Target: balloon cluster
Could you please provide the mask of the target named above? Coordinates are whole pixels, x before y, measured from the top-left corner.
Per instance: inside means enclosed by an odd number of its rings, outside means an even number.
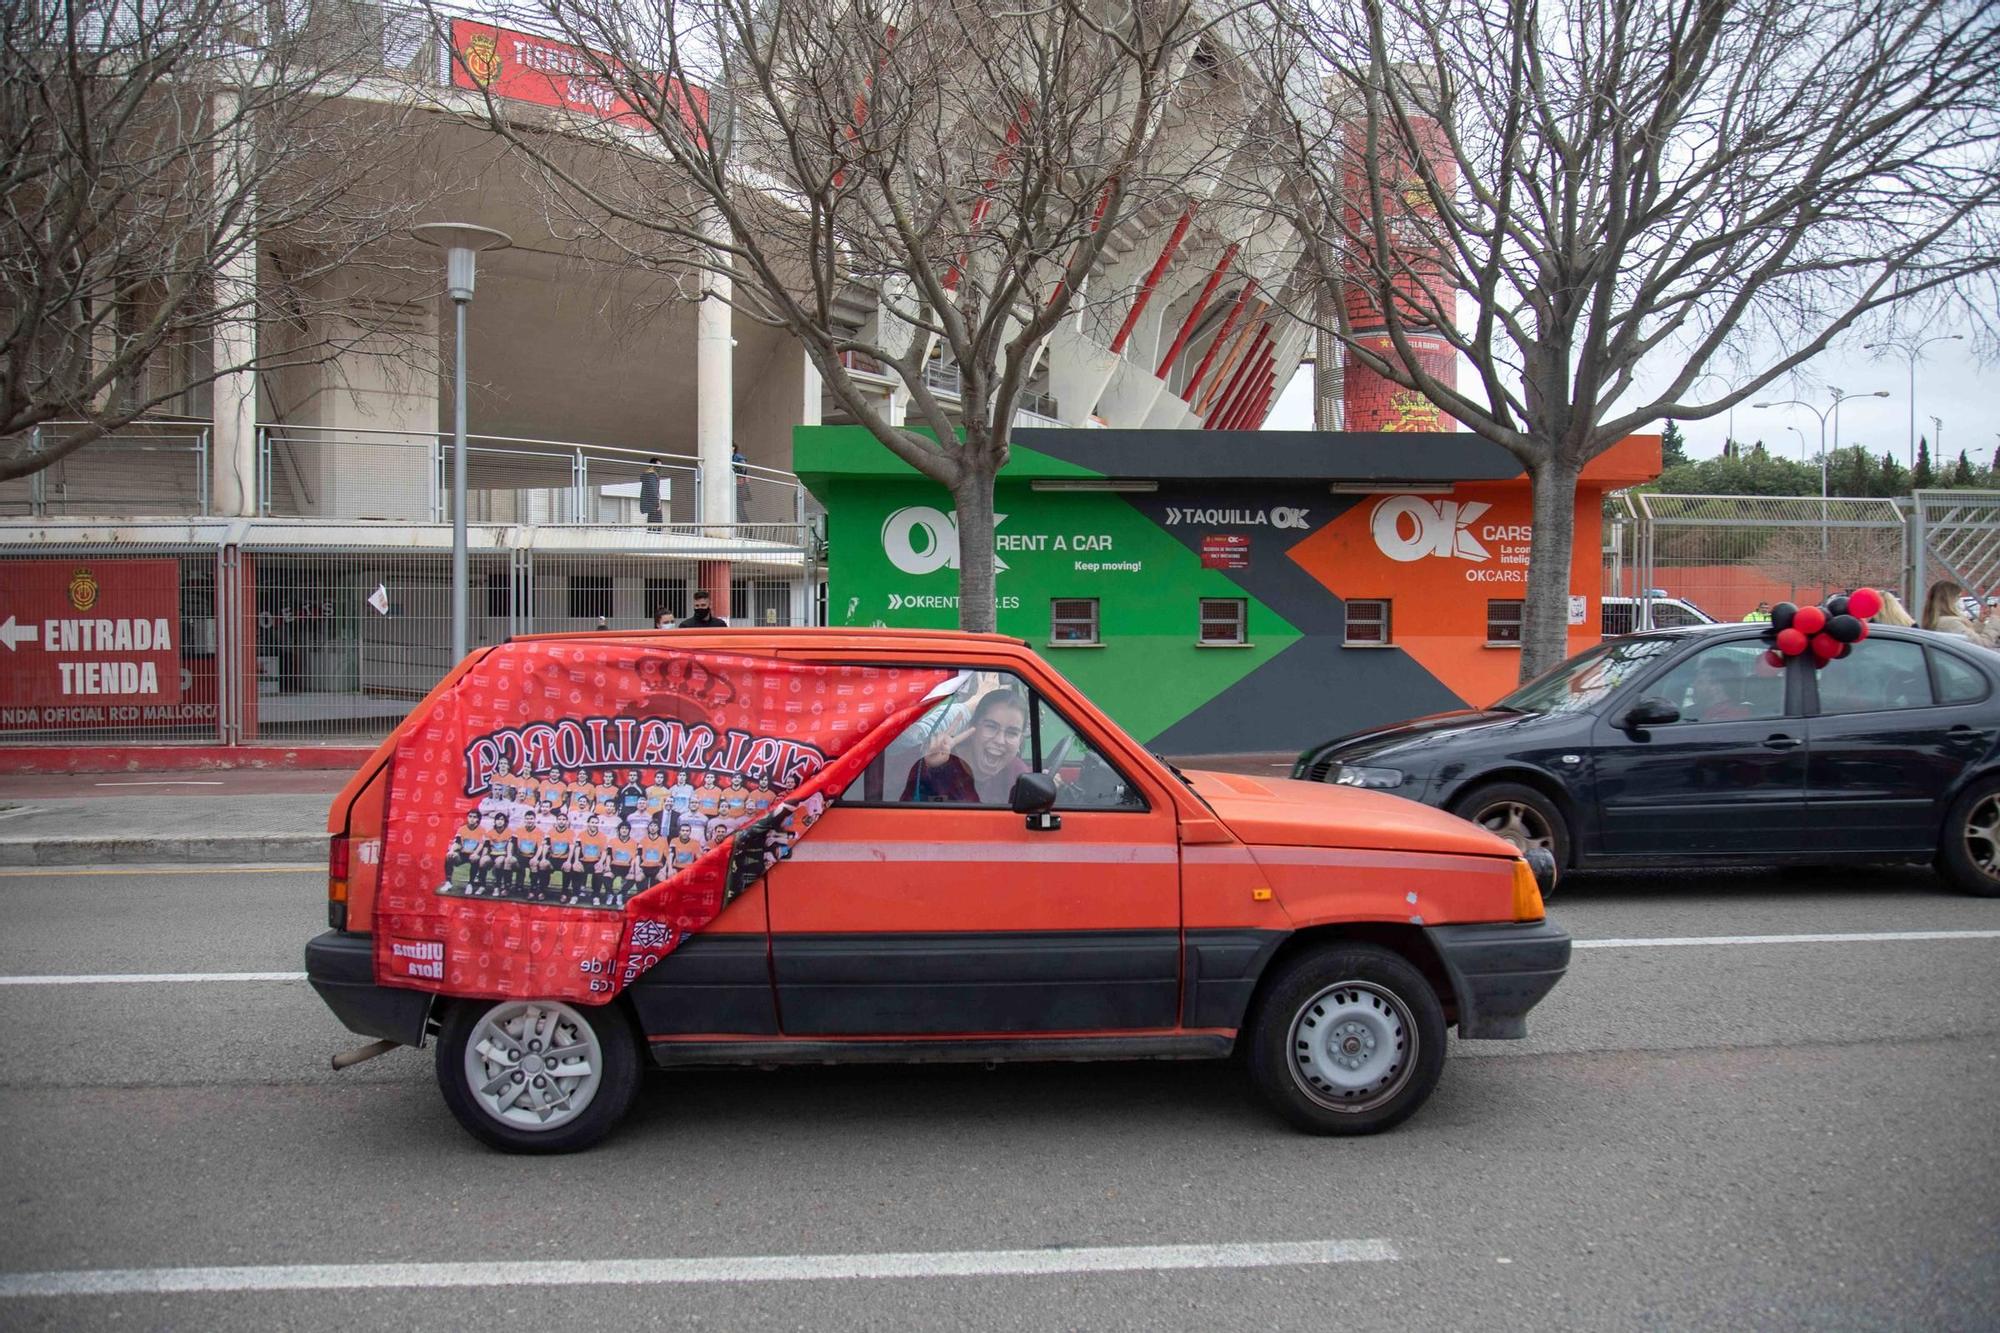
[[[1822,605],[1801,607],[1783,601],[1771,609],[1771,623],[1764,636],[1775,645],[1766,653],[1766,660],[1772,667],[1782,667],[1788,659],[1810,653],[1817,668],[1849,655],[1856,644],[1868,638],[1869,620],[1883,608],[1882,594],[1871,588],[1860,588],[1849,594],[1830,597]]]

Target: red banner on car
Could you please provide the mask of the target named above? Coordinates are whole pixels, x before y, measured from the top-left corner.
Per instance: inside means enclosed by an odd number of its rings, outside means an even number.
[[[428,705],[395,750],[376,915],[375,972],[380,983],[469,997],[607,1001],[710,921],[812,828],[820,813],[955,674],[937,669],[812,664],[714,652],[680,652],[654,639],[526,641],[495,648]]]
[[[449,23],[452,50],[450,76],[453,86],[641,127],[649,123],[645,115],[625,98],[614,81],[629,77],[626,68],[618,61],[583,48],[530,33],[462,19]],[[674,79],[656,78],[666,104],[688,129],[699,134],[707,122],[707,91]]]

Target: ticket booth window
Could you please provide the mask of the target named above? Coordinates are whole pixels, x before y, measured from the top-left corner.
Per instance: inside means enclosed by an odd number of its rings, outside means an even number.
[[[1351,646],[1382,646],[1392,643],[1391,616],[1391,601],[1387,599],[1364,599],[1350,598],[1345,601],[1346,617],[1344,644]]]
[[[1494,599],[1487,602],[1487,644],[1501,646],[1519,646],[1522,639],[1524,604],[1521,600],[1502,600]]]
[[[1099,643],[1099,601],[1094,598],[1058,598],[1051,601],[1051,643],[1072,645],[1095,644]]]
[[[1219,646],[1239,646],[1247,644],[1247,599],[1221,598],[1202,598],[1199,607],[1199,642],[1204,645]]]

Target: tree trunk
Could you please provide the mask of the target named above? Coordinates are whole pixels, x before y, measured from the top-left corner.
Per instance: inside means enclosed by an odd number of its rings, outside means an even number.
[[[956,510],[959,557],[959,627],[965,631],[992,632],[996,629],[996,600],[994,550],[994,483],[991,476],[972,475],[951,490]]]
[[[1545,461],[1529,468],[1532,495],[1533,527],[1528,587],[1523,619],[1520,680],[1524,682],[1562,662],[1567,656],[1568,611],[1574,542],[1575,506],[1580,467],[1565,461]]]

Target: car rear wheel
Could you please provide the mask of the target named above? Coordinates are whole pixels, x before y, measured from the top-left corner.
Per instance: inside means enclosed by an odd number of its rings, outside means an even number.
[[[1253,1082],[1276,1111],[1298,1129],[1317,1134],[1366,1134],[1389,1128],[1411,1115],[1433,1091],[1443,1067],[1446,1021],[1438,997],[1420,971],[1396,953],[1378,946],[1355,944],[1313,950],[1290,959],[1268,981],[1247,1031],[1247,1062]]]
[[[1555,857],[1559,869],[1569,866],[1570,838],[1565,819],[1552,801],[1540,791],[1520,783],[1493,783],[1473,789],[1453,803],[1452,812],[1495,833],[1523,853],[1537,846],[1546,849]]]
[[[628,1110],[639,1085],[639,1049],[630,1020],[620,1006],[578,1007],[550,1000],[462,1001],[448,1012],[437,1045],[437,1074],[444,1099],[459,1122],[477,1138],[495,1148],[518,1153],[558,1153],[580,1150],[600,1140]]]
[[[2000,897],[2000,779],[1990,779],[1974,784],[1953,805],[1945,821],[1937,862],[1938,870],[1957,887],[1975,896]]]

